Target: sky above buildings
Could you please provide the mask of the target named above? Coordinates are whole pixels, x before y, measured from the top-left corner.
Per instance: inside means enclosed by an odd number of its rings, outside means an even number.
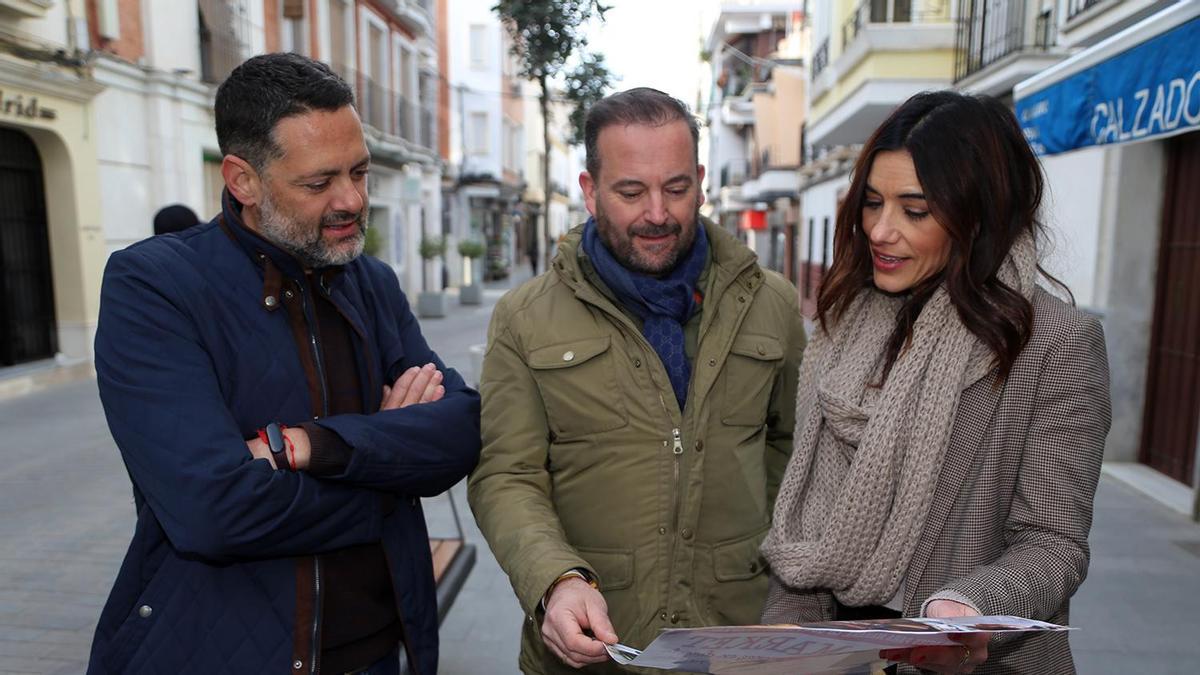
[[[639,86],[650,86],[664,91],[695,107],[702,76],[701,51],[719,6],[718,0],[608,0],[611,7],[603,24],[594,24],[588,29],[589,49],[605,55],[610,68],[619,79],[614,83],[614,89],[621,90]]]

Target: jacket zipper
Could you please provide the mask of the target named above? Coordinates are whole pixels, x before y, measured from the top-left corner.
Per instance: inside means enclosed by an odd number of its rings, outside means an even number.
[[[313,326],[315,319],[315,307],[310,311],[305,288],[308,284],[300,285],[300,295],[313,358],[319,382],[322,399],[321,404],[322,417],[328,416],[329,412],[328,393],[321,356]],[[314,571],[314,613],[311,632],[310,675],[316,675],[318,667],[319,653],[319,640],[320,618],[322,610],[321,585],[321,565],[319,556],[313,555]]]
[[[671,530],[673,534],[678,528],[681,494],[680,486],[681,462],[683,451],[681,432],[678,427],[672,427],[671,434],[673,461],[672,491],[673,495],[671,513]],[[669,420],[671,417],[670,411],[661,392],[659,392],[660,403]]]
[[[672,428],[673,452],[674,457],[673,466],[673,476],[674,500],[672,522],[672,531],[678,530],[681,495],[680,485],[681,459],[683,448],[680,429],[676,428]]]

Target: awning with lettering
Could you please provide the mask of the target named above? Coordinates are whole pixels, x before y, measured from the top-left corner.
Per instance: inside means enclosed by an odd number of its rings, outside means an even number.
[[[1160,138],[1200,129],[1200,2],[1181,2],[1126,29],[1014,87],[1015,111],[1026,136],[1038,154],[1051,155],[1085,147]]]

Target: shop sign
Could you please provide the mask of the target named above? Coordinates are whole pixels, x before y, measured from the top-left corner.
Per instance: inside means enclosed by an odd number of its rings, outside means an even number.
[[[16,118],[54,120],[57,116],[56,110],[39,105],[38,97],[32,96],[27,98],[21,94],[10,94],[0,89],[0,113],[3,117]]]
[[[1037,154],[1050,155],[1080,148],[1149,139],[1200,129],[1200,48],[1200,17],[1196,17],[1090,67],[1033,92],[1018,91],[1015,109],[1025,135]]]

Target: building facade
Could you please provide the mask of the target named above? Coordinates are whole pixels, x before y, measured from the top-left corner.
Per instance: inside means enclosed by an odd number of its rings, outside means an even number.
[[[163,205],[185,204],[204,221],[218,213],[223,182],[212,114],[216,86],[235,66],[252,55],[272,51],[295,51],[327,62],[353,86],[372,158],[369,250],[392,265],[407,290],[419,286],[421,269],[417,248],[422,229],[439,230],[441,162],[437,152],[437,58],[433,0],[205,0],[188,3],[166,3],[147,0],[0,0],[0,191],[14,216],[0,238],[0,367],[55,359],[65,363],[90,363],[102,270],[109,253],[151,235],[154,215]]]
[[[445,69],[452,83],[449,87],[448,143],[444,157],[446,169],[443,179],[443,195],[446,206],[447,259],[453,284],[471,278],[496,279],[506,277],[517,259],[523,167],[520,150],[524,142],[524,109],[520,82],[516,78],[508,34],[491,7],[491,0],[447,0],[449,11],[448,51]],[[456,243],[469,238],[486,244],[486,254],[469,277],[462,268],[467,263],[457,254]]]
[[[805,14],[792,3],[763,2],[723,4],[704,45],[711,68],[711,87],[706,114],[708,130],[708,197],[714,217],[729,229],[740,232],[763,266],[779,271],[795,283],[801,278],[797,255],[799,212],[799,171],[802,155],[802,132],[806,115],[808,80],[802,64],[808,50]]]
[[[94,79],[85,1],[54,2],[29,0],[0,1],[0,203],[5,204],[0,231],[0,368],[57,359],[60,365],[90,363],[99,298],[98,281],[106,259],[106,240],[101,218],[103,195],[96,169],[103,134],[94,117],[95,102],[104,87]]]
[[[1055,236],[1048,267],[1070,287],[1078,304],[1101,317],[1107,334],[1112,379],[1113,421],[1106,450],[1106,469],[1173,507],[1200,519],[1200,249],[1200,214],[1196,186],[1200,184],[1200,49],[1200,2],[1064,0],[1047,6],[1052,42],[1043,49],[1063,60],[1017,83],[1011,93],[1019,120],[1044,165],[1048,186],[1045,218]]]
[[[812,52],[809,64],[811,104],[805,130],[805,160],[801,170],[800,256],[804,272],[799,286],[805,313],[812,317],[822,277],[832,261],[832,239],[838,206],[849,185],[849,174],[863,142],[895,107],[917,92],[949,87],[954,70],[958,6],[951,0],[815,0],[809,4]]]

